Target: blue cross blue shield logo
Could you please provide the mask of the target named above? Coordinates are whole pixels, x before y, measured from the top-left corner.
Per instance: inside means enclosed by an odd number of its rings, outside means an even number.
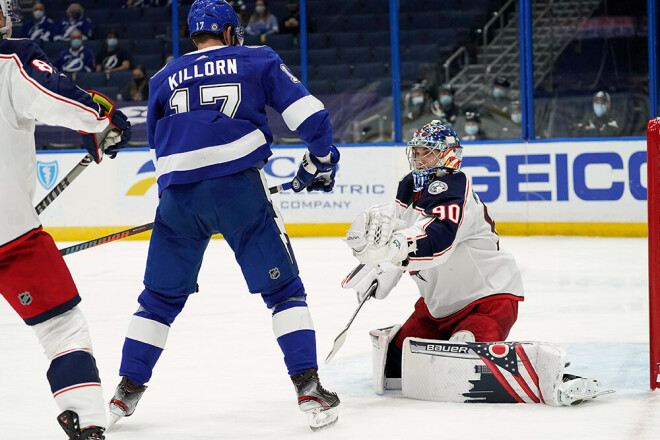
[[[45,162],[37,161],[37,177],[40,184],[47,190],[51,189],[56,182],[58,174],[58,165],[57,161]]]

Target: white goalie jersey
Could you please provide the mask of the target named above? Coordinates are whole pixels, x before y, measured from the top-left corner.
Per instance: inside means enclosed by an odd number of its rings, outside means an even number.
[[[44,53],[33,41],[25,39],[2,39],[0,43],[0,137],[0,212],[0,250],[11,243],[17,243],[41,226],[34,208],[33,199],[36,187],[36,163],[34,133],[36,119],[51,125],[58,125],[90,133],[101,132],[107,127],[109,122],[92,98],[63,75],[58,74],[49,63]]]
[[[445,318],[471,305],[491,299],[504,297],[519,301],[523,300],[524,294],[520,272],[512,254],[500,248],[494,222],[488,214],[487,208],[472,189],[470,180],[463,172],[459,172],[437,177],[422,191],[414,193],[412,174],[405,176],[399,184],[396,201],[390,204],[373,207],[372,211],[380,211],[394,216],[399,223],[392,233],[406,238],[409,252],[402,263],[401,269],[406,270],[416,283],[432,317]]]

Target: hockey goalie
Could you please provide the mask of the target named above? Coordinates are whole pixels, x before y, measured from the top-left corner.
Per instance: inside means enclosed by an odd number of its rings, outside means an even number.
[[[597,380],[566,374],[566,351],[554,344],[538,342],[504,342],[517,318],[518,305],[524,298],[521,276],[516,262],[511,254],[500,248],[494,222],[473,188],[469,179],[461,170],[462,147],[454,129],[434,120],[416,131],[406,147],[411,171],[400,181],[395,202],[373,206],[358,216],[347,233],[347,243],[361,264],[343,281],[343,287],[355,289],[361,301],[368,294],[384,300],[405,272],[412,277],[421,294],[412,314],[404,324],[370,331],[373,347],[373,376],[375,392],[381,394],[387,389],[401,389],[404,396],[417,399],[456,402],[542,403],[556,406],[575,405],[613,391],[604,389]]]

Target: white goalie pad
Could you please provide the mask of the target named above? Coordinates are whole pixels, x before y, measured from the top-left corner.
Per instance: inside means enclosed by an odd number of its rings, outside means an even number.
[[[383,394],[386,389],[401,389],[401,378],[389,379],[385,377],[385,366],[389,344],[394,338],[401,328],[401,325],[398,324],[387,328],[371,330],[370,335],[373,347],[372,355],[373,383],[374,391],[378,394]]]
[[[486,343],[454,342],[413,338],[406,338],[403,345],[402,372],[402,391],[404,396],[415,399],[448,402],[537,403],[560,406],[557,396],[557,390],[562,381],[566,357],[566,353],[562,348],[552,344],[537,342],[492,342]]]

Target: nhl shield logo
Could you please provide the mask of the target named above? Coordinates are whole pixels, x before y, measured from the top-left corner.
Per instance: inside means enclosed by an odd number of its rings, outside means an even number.
[[[22,305],[26,306],[30,304],[33,300],[29,292],[26,291],[18,295],[19,300]]]
[[[275,279],[279,278],[280,274],[280,272],[278,268],[276,267],[274,268],[269,270],[269,274],[271,279]]]
[[[37,177],[40,184],[47,190],[51,189],[54,185],[56,181],[58,174],[58,165],[57,161],[45,162],[37,161]]]

